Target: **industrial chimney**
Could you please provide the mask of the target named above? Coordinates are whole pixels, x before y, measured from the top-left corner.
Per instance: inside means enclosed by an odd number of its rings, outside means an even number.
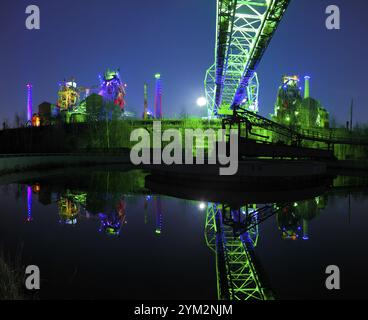
[[[144,107],[143,118],[145,121],[148,117],[148,85],[146,84],[144,84]]]
[[[31,84],[27,84],[27,121],[28,121],[32,122],[33,110],[32,93],[32,86]]]
[[[305,79],[304,92],[304,97],[305,99],[310,97],[310,78],[309,76],[305,76],[304,79]]]
[[[156,119],[161,119],[163,118],[162,107],[162,91],[161,76],[160,74],[156,74],[155,76],[156,82],[156,86],[155,103],[154,107],[155,109],[155,113],[154,115]]]

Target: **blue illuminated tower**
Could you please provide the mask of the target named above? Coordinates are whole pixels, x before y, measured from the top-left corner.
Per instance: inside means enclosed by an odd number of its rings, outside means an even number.
[[[27,121],[31,123],[32,122],[33,110],[32,92],[32,86],[31,84],[27,84]]]
[[[154,110],[154,117],[157,119],[161,119],[163,118],[162,107],[162,86],[161,77],[160,73],[155,75],[156,83],[155,101]]]

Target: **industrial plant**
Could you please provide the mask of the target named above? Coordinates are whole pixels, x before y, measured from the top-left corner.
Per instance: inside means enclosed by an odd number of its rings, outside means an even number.
[[[53,75],[57,74],[50,88],[50,79],[36,80],[41,62],[31,49],[25,62],[27,69],[17,88],[21,96],[14,104],[26,111],[27,119],[13,128],[4,125],[0,133],[0,243],[16,258],[17,240],[22,246],[21,266],[17,269],[0,253],[0,300],[9,298],[9,288],[17,291],[10,298],[31,299],[122,299],[131,301],[150,300],[220,300],[209,309],[232,304],[223,301],[256,301],[282,299],[337,299],[366,296],[366,287],[357,269],[364,273],[368,264],[362,253],[366,252],[368,169],[368,128],[358,128],[353,102],[344,109],[346,95],[352,96],[362,105],[357,84],[362,85],[362,75],[347,89],[326,98],[322,94],[335,92],[339,80],[326,72],[326,61],[305,62],[312,55],[295,45],[296,38],[286,32],[278,43],[279,55],[270,49],[270,57],[263,58],[276,32],[285,33],[281,22],[287,22],[303,42],[311,29],[295,27],[295,22],[312,3],[307,0],[218,0],[208,1],[188,0],[181,3],[182,30],[173,30],[176,11],[149,1],[138,8],[129,1],[115,1],[113,6],[102,5],[105,11],[117,15],[103,21],[110,24],[110,47],[87,40],[70,59],[56,60]],[[111,67],[92,79],[85,86],[82,74],[76,75],[87,42],[97,50],[84,61],[86,73],[92,65],[107,61]],[[214,44],[205,46],[202,35],[196,39],[208,55],[201,56],[192,35],[186,39],[183,34],[197,31],[187,15],[194,19],[193,8],[198,9],[197,24],[209,28],[203,36],[210,38],[210,28],[216,36]],[[327,268],[338,264],[344,272],[343,290],[329,291]],[[27,288],[28,273],[23,270],[28,265],[40,269],[39,288]],[[80,4],[76,1],[75,6],[90,17],[101,16],[100,6]],[[86,24],[93,40],[103,38],[107,32]],[[64,26],[80,27],[80,15],[76,14]],[[118,67],[121,61],[132,63],[123,73]],[[273,83],[263,92],[260,85],[266,78]],[[345,125],[337,125],[333,114],[347,120]],[[42,98],[35,103],[34,91],[36,87]],[[286,20],[286,12],[297,15],[295,20]],[[331,85],[317,90],[317,81]],[[173,14],[168,27],[160,23]],[[151,34],[151,42],[136,36]],[[77,76],[63,79],[65,70]],[[55,16],[64,19],[54,3]],[[141,12],[149,6],[151,11],[147,12],[148,20]],[[4,105],[10,104],[14,96],[10,94]],[[135,308],[124,308],[132,317]],[[63,41],[65,37],[55,37],[49,41]],[[168,117],[183,108],[182,114]],[[190,51],[199,61],[191,61]],[[28,33],[21,36],[31,43]],[[66,54],[61,45],[57,53]],[[265,69],[258,74],[261,61]],[[191,1],[187,14],[182,13]],[[299,49],[292,52],[286,45]],[[39,32],[40,40],[47,33]],[[337,80],[333,85],[327,79]],[[175,316],[178,310],[169,310]]]
[[[310,96],[310,77],[305,75],[304,94],[300,85],[300,78],[297,76],[283,76],[283,82],[278,91],[274,115],[272,116],[272,120],[283,125],[301,129],[317,129],[315,128],[325,129],[329,129],[329,112],[323,107],[319,101]]]
[[[122,81],[119,70],[107,70],[103,75],[99,75],[99,85],[87,87],[79,86],[74,78],[62,81],[59,85],[58,97],[56,103],[44,102],[38,106],[38,112],[33,112],[33,103],[32,92],[33,86],[27,83],[27,126],[37,127],[54,125],[58,123],[83,123],[89,121],[104,121],[119,120],[135,117],[134,113],[127,111],[126,105],[127,84]],[[147,84],[144,85],[144,100],[145,105],[143,113],[143,119],[161,119],[163,114],[162,111],[162,93],[161,74],[155,74],[156,86],[156,91],[153,111],[148,108]]]

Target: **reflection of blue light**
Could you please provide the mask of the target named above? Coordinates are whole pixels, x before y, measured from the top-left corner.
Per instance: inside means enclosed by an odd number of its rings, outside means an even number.
[[[32,188],[31,186],[27,186],[27,216],[27,220],[28,222],[32,221]]]
[[[309,237],[307,236],[303,236],[303,240],[309,240]]]
[[[100,232],[104,231],[108,234],[119,234],[121,225],[121,223],[118,218],[114,214],[110,215],[104,214],[105,213],[101,213],[97,216],[99,216],[101,227],[99,230]]]
[[[77,224],[77,220],[75,219],[67,219],[65,222],[65,224],[70,225],[76,225]]]

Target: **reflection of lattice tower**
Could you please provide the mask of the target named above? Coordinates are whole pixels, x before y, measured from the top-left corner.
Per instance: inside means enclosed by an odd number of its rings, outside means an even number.
[[[27,84],[27,121],[32,121],[33,111],[33,107],[32,90],[32,86],[31,84]]]
[[[162,119],[163,115],[162,110],[162,87],[161,76],[160,74],[156,74],[155,76],[156,80],[156,84],[155,103],[155,113],[154,115],[156,119]]]
[[[226,209],[224,205],[212,203],[208,203],[205,227],[205,236],[207,245],[216,255],[217,284],[218,296],[219,300],[263,300],[267,298],[252,257],[252,247],[257,243],[258,233],[258,228],[250,231],[251,233],[245,232],[240,237],[234,235],[232,228],[223,223],[223,214]],[[256,217],[249,221],[255,223],[258,218]],[[252,215],[252,210],[245,213]],[[246,245],[251,242],[251,246]],[[240,212],[244,211],[243,207]],[[239,209],[236,213],[239,214]]]

